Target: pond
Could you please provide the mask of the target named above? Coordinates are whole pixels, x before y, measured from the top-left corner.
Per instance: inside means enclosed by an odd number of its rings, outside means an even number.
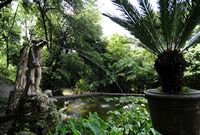
[[[117,101],[110,100],[108,100],[112,98],[111,97],[105,96],[100,96],[96,97],[92,96],[93,97],[82,98],[66,100],[58,100],[57,107],[58,105],[58,109],[63,108],[67,102],[66,109],[65,113],[68,115],[79,116],[77,117],[81,116],[85,117],[86,116],[90,113],[88,112],[97,112],[99,115],[100,116],[105,118],[107,116],[107,112],[112,110],[116,110],[123,106],[122,105],[120,106]]]

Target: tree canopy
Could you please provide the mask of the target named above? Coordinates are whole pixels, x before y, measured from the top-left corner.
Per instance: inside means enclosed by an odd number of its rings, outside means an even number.
[[[115,92],[141,92],[146,89],[151,87],[153,82],[157,79],[153,67],[155,56],[140,48],[146,41],[151,44],[155,42],[152,40],[148,40],[147,36],[155,38],[156,34],[146,36],[142,37],[145,38],[142,43],[134,38],[135,37],[129,38],[121,35],[115,34],[107,38],[103,37],[101,25],[101,14],[98,9],[96,0],[88,0],[84,1],[80,0],[73,1],[69,0],[14,0],[11,2],[7,0],[8,4],[0,8],[0,54],[1,58],[0,63],[0,75],[15,80],[16,71],[19,61],[19,50],[25,45],[30,44],[31,40],[39,39],[43,39],[47,40],[48,44],[44,49],[43,66],[43,74],[41,86],[43,90],[48,89],[58,90],[62,88],[78,88],[96,91]],[[144,1],[153,12],[146,14],[144,7],[142,11],[147,15],[141,14],[140,17],[141,25],[146,27],[146,30],[154,32],[151,28],[156,30],[157,36],[161,36],[160,38],[164,44],[163,48],[167,47],[167,44],[172,44],[172,41],[164,40],[170,37],[162,37],[163,29],[158,17],[161,15],[161,8],[157,14],[146,1]],[[148,21],[148,15],[153,15],[153,17],[155,28],[149,26],[152,24]],[[194,68],[187,68],[187,76],[191,76],[196,70],[192,72]],[[197,54],[191,53],[192,56],[187,55],[187,59],[193,58],[192,57]],[[130,20],[123,24],[133,23]],[[198,29],[195,29],[194,34],[198,33]],[[177,5],[176,13],[180,7]],[[1,5],[7,1],[2,1],[0,4]],[[128,27],[131,31],[134,27]],[[147,34],[146,32],[142,32],[143,34]],[[159,40],[155,40],[156,44]],[[169,35],[176,37],[175,35]],[[131,5],[126,5],[127,7]],[[175,31],[175,26],[173,28]]]

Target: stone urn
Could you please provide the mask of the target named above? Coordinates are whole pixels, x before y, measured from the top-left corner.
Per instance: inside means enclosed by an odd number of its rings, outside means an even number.
[[[196,90],[190,90],[186,93],[174,94],[169,94],[161,92],[160,92],[156,89],[150,89],[145,92],[145,97],[146,97],[148,101],[148,105],[151,118],[154,128],[163,135],[200,135],[200,91]]]

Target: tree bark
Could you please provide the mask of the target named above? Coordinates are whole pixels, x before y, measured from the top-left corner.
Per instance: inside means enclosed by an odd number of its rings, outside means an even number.
[[[7,58],[6,56],[7,60],[7,69],[9,66],[10,61],[9,54],[9,40],[7,36],[6,39],[6,54]]]
[[[6,112],[7,114],[13,111],[16,107],[18,103],[20,97],[22,93],[25,89],[26,83],[26,79],[27,65],[28,53],[29,49],[29,45],[24,45],[24,46],[20,51],[20,59],[18,67],[17,75],[16,76],[15,87],[13,91],[12,90],[9,96],[8,104]]]

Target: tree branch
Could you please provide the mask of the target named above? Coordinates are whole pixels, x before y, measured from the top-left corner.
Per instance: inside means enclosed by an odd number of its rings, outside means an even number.
[[[9,4],[13,1],[11,0],[8,0],[0,2],[0,9]]]

